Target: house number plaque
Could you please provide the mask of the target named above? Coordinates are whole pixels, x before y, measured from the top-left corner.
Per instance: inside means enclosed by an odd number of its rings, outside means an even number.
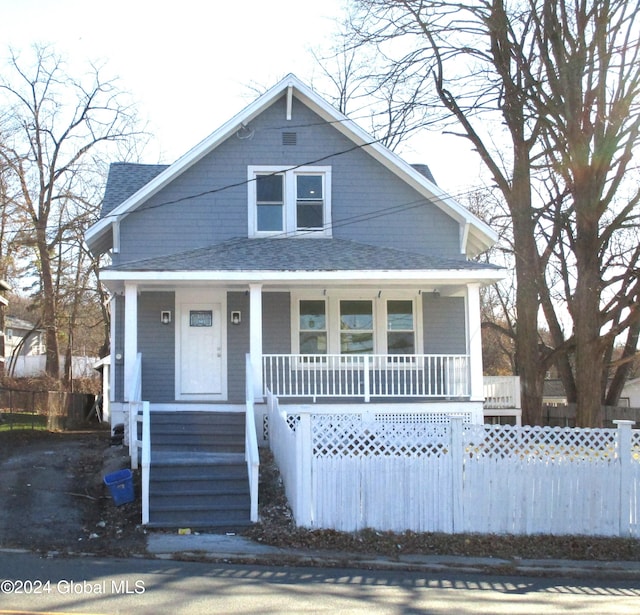
[[[191,310],[190,313],[190,327],[212,327],[212,311],[208,310]]]

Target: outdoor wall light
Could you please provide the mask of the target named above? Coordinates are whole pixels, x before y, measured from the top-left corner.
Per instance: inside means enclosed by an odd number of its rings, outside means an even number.
[[[171,323],[171,311],[167,310],[163,311],[161,311],[161,323],[166,325]]]
[[[241,312],[239,311],[231,311],[231,315],[230,320],[232,324],[237,325],[241,323]]]

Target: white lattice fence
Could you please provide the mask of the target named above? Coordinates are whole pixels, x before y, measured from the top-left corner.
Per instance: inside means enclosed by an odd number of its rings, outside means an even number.
[[[463,507],[465,511],[463,531],[526,534],[542,533],[561,534],[594,534],[617,535],[619,531],[620,490],[621,466],[617,457],[617,430],[587,430],[548,428],[516,428],[504,426],[478,430],[468,429],[465,436]]]
[[[376,420],[368,421],[360,415],[345,414],[341,415],[315,415],[312,419],[313,456],[312,465],[312,489],[314,505],[313,525],[349,531],[370,527],[398,531],[413,529],[417,531],[451,531],[451,498],[436,497],[439,483],[451,484],[451,457],[445,449],[447,426],[440,422],[431,423],[425,415],[401,415],[403,422],[397,422],[395,415],[388,416],[386,421]]]
[[[330,414],[299,414],[287,427],[295,435],[298,454],[296,520],[301,525],[351,531],[368,527],[384,530],[535,534],[539,533],[640,536],[640,431],[633,432],[628,422],[617,429],[598,430],[464,425],[460,417],[450,423],[429,421],[435,417],[419,414]]]

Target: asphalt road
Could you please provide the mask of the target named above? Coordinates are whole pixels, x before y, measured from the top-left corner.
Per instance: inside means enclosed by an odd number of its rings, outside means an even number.
[[[139,614],[250,614],[311,613],[351,614],[471,614],[512,615],[574,612],[589,615],[637,614],[640,602],[640,589],[634,581],[623,582],[491,576],[332,569],[248,566],[142,559],[42,558],[32,553],[0,551],[0,615],[18,612],[26,613]]]

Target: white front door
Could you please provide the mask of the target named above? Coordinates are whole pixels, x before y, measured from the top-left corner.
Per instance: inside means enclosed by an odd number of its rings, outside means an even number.
[[[176,399],[200,401],[226,399],[226,381],[224,365],[225,360],[224,329],[223,317],[224,311],[222,303],[215,301],[179,302],[178,311],[179,324],[177,328],[176,383]]]

